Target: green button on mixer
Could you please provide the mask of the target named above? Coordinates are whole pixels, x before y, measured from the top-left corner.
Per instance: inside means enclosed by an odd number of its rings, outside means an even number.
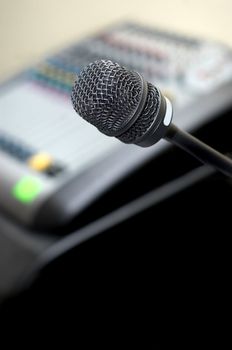
[[[25,203],[29,203],[36,199],[41,192],[42,190],[42,184],[40,180],[35,177],[31,176],[24,176],[16,183],[12,189],[12,195],[19,201]]]

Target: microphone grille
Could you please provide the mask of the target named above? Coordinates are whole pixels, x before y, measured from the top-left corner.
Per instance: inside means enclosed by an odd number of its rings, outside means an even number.
[[[158,121],[156,118],[159,112],[160,107],[161,103],[161,95],[159,91],[155,86],[150,83],[148,83],[148,90],[146,103],[143,111],[140,115],[135,122],[128,130],[118,137],[119,140],[125,143],[134,143],[145,134],[151,125],[153,123],[157,121],[157,127],[158,125]]]
[[[126,126],[132,118],[140,102],[142,93],[142,81],[137,73],[130,71],[116,63],[109,60],[100,60],[90,64],[83,69],[74,85],[71,97],[74,108],[77,113],[87,121],[95,126],[103,133],[109,136],[116,136],[121,134]]]

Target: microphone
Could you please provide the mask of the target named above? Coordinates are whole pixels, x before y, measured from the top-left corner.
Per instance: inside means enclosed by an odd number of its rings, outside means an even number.
[[[210,165],[228,176],[232,176],[232,160],[176,126],[172,122],[173,111],[171,103],[167,97],[163,96],[159,89],[147,81],[137,72],[129,70],[109,60],[98,60],[86,66],[80,73],[73,87],[71,97],[72,103],[75,110],[78,114],[88,122],[97,127],[99,131],[108,136],[116,137],[124,143],[137,145],[143,147],[148,147],[153,145],[163,138],[183,149],[202,162]]]

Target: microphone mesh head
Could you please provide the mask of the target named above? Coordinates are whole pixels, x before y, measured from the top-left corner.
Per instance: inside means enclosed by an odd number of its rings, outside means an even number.
[[[114,63],[109,60],[100,60],[90,64],[83,69],[74,85],[71,97],[74,108],[77,113],[87,121],[95,126],[103,133],[109,136],[116,136],[121,134],[126,126],[132,118],[140,102],[142,93],[142,82],[138,74],[130,71],[116,63]]]
[[[118,137],[119,140],[125,143],[134,143],[145,134],[151,125],[153,123],[154,123],[159,111],[161,102],[161,95],[159,91],[156,87],[149,83],[148,84],[148,90],[146,103],[142,113],[140,115],[135,122],[128,130]]]

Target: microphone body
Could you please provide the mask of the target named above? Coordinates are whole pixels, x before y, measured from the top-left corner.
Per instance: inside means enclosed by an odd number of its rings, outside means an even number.
[[[171,102],[161,93],[157,87],[145,81],[139,73],[130,71],[116,63],[106,60],[101,60],[92,63],[85,67],[81,72],[77,80],[74,84],[71,97],[74,109],[78,114],[106,135],[116,137],[124,143],[133,144],[143,147],[149,147],[153,145],[163,138],[186,151],[199,160],[212,166],[227,176],[232,176],[232,160],[207,145],[186,132],[179,129],[172,122],[172,115],[173,115]]]

